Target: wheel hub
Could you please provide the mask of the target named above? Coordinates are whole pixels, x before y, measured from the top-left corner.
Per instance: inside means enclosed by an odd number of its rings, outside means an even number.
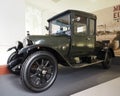
[[[48,70],[42,70],[42,74],[45,75],[46,75],[47,71]]]

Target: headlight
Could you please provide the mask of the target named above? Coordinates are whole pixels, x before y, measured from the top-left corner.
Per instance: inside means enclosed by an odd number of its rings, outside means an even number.
[[[17,49],[19,49],[23,48],[23,46],[22,42],[18,41],[17,40],[16,44],[15,44]]]
[[[25,38],[23,41],[23,46],[25,47],[26,46],[33,45],[33,42],[29,39]]]
[[[23,45],[24,47],[28,45],[28,39],[25,38],[23,41]]]
[[[18,44],[19,45],[17,40],[15,43],[15,47],[18,48]]]

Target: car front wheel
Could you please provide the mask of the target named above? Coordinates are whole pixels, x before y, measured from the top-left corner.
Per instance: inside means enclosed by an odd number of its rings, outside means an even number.
[[[58,68],[57,62],[55,58],[51,53],[44,51],[39,51],[37,52],[36,52],[29,56],[25,61],[22,66],[21,73],[21,80],[24,85],[29,89],[36,92],[40,92],[45,90],[49,88],[54,82],[56,78],[57,74]]]

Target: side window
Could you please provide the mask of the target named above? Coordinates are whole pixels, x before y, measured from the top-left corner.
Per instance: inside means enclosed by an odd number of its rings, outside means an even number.
[[[89,31],[90,29],[90,35],[94,35],[95,33],[95,20],[94,19],[90,19],[90,24],[89,29],[90,27]]]
[[[82,33],[83,33],[83,34],[87,32],[87,18],[85,17],[80,16],[76,15],[74,21],[74,30],[75,34]]]

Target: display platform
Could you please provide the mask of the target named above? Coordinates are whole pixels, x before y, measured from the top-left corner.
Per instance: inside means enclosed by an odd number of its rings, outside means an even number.
[[[85,90],[81,92],[76,93],[70,96],[120,96],[120,92],[119,88],[120,90],[120,85],[119,80],[120,82],[120,77],[109,81],[96,86]]]
[[[69,96],[78,92],[80,92],[89,88],[91,88],[100,84],[107,82],[116,78],[120,77],[120,57],[118,57],[113,59],[111,68],[109,70],[105,70],[99,65],[90,66],[85,68],[78,69],[74,69],[63,67],[60,66],[57,78],[55,82],[52,86],[52,87],[45,91],[41,93],[35,93],[30,91],[23,87],[23,86],[20,81],[20,77],[12,74],[4,75],[0,76],[0,96],[34,96]]]

